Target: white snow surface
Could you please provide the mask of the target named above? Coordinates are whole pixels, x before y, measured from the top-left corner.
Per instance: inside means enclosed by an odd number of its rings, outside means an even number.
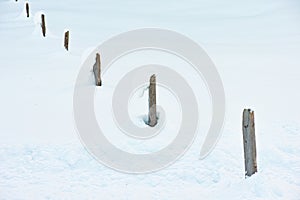
[[[300,2],[296,0],[255,0],[247,2],[235,0],[223,1],[212,0],[162,1],[131,0],[125,1],[118,0],[106,1],[98,0],[30,1],[30,18],[26,18],[24,9],[25,1],[0,0],[0,195],[0,199],[190,199],[300,199],[300,114],[299,109],[300,95],[299,91],[300,79]],[[93,48],[112,36],[130,30],[145,27],[154,27],[170,29],[181,33],[193,39],[203,47],[216,65],[224,84],[226,95],[226,119],[222,136],[213,152],[203,160],[199,160],[199,152],[204,136],[201,131],[192,146],[184,156],[168,168],[153,173],[138,175],[120,173],[98,163],[82,146],[74,125],[72,102],[74,84],[82,62]],[[244,165],[241,123],[241,116],[243,108],[251,108],[255,110],[258,172],[250,178],[244,179]],[[192,88],[201,93],[196,97],[205,104],[200,107],[200,121],[205,121],[199,127],[204,133],[208,126],[205,120],[210,114],[206,105],[208,94],[201,92],[204,86],[200,79],[198,83],[191,70],[186,70],[174,65],[175,70],[182,70],[192,83]],[[133,152],[152,152],[151,144],[120,139],[114,124],[108,120],[105,128],[115,133],[110,138],[119,146]],[[108,94],[111,92],[117,79],[130,68],[131,59],[123,60],[127,67],[123,67],[123,71],[113,70],[107,73],[102,90]],[[130,106],[133,121],[141,126],[145,97],[139,90]],[[168,114],[168,109],[178,110],[178,104],[167,105],[172,97],[166,92],[162,91],[158,99],[166,109],[171,124],[178,120],[175,114]],[[177,127],[171,126],[166,129],[166,136],[154,141],[154,148],[160,148],[166,145]],[[39,23],[41,13],[46,13],[47,37],[42,37]],[[70,52],[65,51],[63,47],[63,34],[66,29],[70,30]],[[109,111],[97,113],[97,119],[109,120],[104,117],[110,115]],[[109,103],[109,99],[95,98]],[[166,58],[157,61],[166,62]]]

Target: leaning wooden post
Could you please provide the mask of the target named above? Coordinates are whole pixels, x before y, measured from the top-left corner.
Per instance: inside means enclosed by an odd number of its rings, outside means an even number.
[[[29,3],[27,1],[26,6],[26,10],[27,18],[29,18]]]
[[[148,125],[152,127],[154,127],[157,123],[156,106],[156,77],[154,73],[150,78],[149,95],[149,108],[148,121]]]
[[[245,176],[251,177],[250,176],[257,172],[256,150],[255,130],[254,115],[254,111],[251,111],[251,109],[244,109],[243,114],[243,137],[244,151],[245,171]]]
[[[69,48],[69,31],[67,31],[65,32],[64,41],[64,46],[67,51]]]
[[[44,38],[46,35],[46,29],[45,20],[45,16],[43,13],[41,16],[41,23],[42,31]]]
[[[96,86],[102,86],[101,73],[101,66],[100,55],[98,52],[96,55],[96,62],[93,67],[93,70],[95,78]]]

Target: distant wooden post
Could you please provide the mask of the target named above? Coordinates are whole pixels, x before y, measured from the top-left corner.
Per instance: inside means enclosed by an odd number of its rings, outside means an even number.
[[[65,32],[64,41],[64,46],[67,51],[69,48],[69,31],[67,31]]]
[[[27,18],[29,18],[29,3],[27,1],[26,6],[26,10]]]
[[[43,13],[41,16],[41,21],[42,19],[41,23],[42,31],[44,38],[46,35],[46,29],[45,20],[45,16]]]
[[[93,67],[93,70],[95,78],[96,86],[102,86],[101,73],[101,66],[100,55],[98,52],[96,55],[96,62]]]
[[[156,77],[154,73],[150,78],[149,95],[149,108],[148,121],[148,125],[152,127],[154,127],[157,123],[156,105]]]
[[[251,177],[250,176],[257,172],[256,150],[255,130],[254,116],[254,112],[249,109],[244,109],[243,114],[243,137],[244,151],[245,171],[245,176]]]

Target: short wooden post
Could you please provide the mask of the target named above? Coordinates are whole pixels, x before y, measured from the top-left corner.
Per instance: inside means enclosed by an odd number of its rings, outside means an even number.
[[[65,32],[64,41],[64,46],[67,51],[68,51],[69,47],[69,31],[67,31]]]
[[[251,111],[251,109],[244,109],[243,114],[243,137],[244,151],[245,171],[245,176],[248,177],[252,176],[253,174],[257,172],[256,150],[255,130],[254,115],[254,111]]]
[[[26,10],[27,18],[29,18],[29,3],[27,1],[26,6]]]
[[[102,86],[101,73],[101,66],[100,55],[98,52],[96,55],[96,62],[93,67],[93,70],[95,78],[96,86]]]
[[[41,23],[42,31],[44,38],[46,35],[46,29],[45,20],[45,16],[43,13],[41,16]]]
[[[148,121],[148,125],[152,127],[154,127],[157,123],[156,105],[156,75],[154,74],[150,77],[149,94],[149,108]]]

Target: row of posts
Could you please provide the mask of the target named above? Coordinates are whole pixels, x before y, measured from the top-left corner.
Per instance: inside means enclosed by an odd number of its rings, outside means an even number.
[[[253,174],[257,172],[256,150],[255,129],[254,116],[254,112],[250,109],[244,109],[243,114],[242,123],[243,141],[244,151],[245,173],[245,177],[249,177],[253,175]],[[150,78],[149,83],[149,93],[148,100],[149,106],[148,104],[149,109],[148,116],[148,125],[153,128],[157,124],[156,97],[156,77],[154,73]],[[96,55],[96,61],[93,68],[95,79],[96,86],[102,86],[101,73],[101,66],[100,55],[98,52]]]
[[[43,37],[46,37],[46,28],[45,15],[43,14],[41,14],[41,23],[42,33]],[[64,46],[67,51],[69,50],[69,31],[66,31],[64,35]],[[30,11],[29,4],[27,1],[25,5],[26,15],[28,19],[30,16]],[[17,0],[16,1],[17,3]]]
[[[251,109],[244,109],[243,114],[242,124],[243,136],[244,156],[245,168],[245,176],[248,177],[252,176],[253,174],[257,172],[256,148],[255,130],[254,115],[254,111],[251,111]],[[149,100],[148,125],[153,128],[157,123],[156,99],[156,77],[154,73],[150,78],[149,85]],[[100,54],[96,53],[96,61],[93,67],[94,74],[95,78],[96,86],[102,86],[101,73],[101,67]],[[41,13],[41,23],[42,33],[45,38],[46,36],[46,30],[45,15]],[[69,50],[69,31],[66,31],[64,37],[64,46],[66,50]],[[27,2],[25,6],[27,18],[29,18],[29,3]]]

